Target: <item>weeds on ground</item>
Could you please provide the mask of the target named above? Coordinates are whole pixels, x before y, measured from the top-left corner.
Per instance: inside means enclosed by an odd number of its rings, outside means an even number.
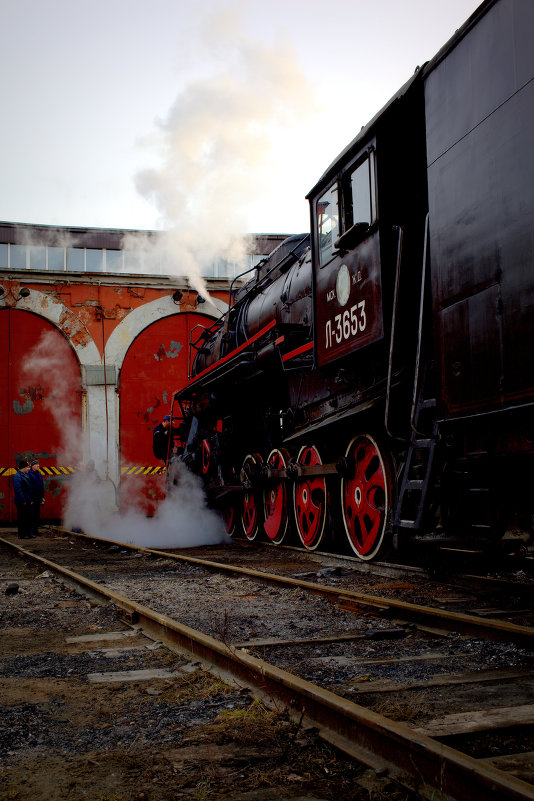
[[[392,783],[385,785],[383,790],[377,789],[369,791],[369,801],[420,801],[422,797],[413,794],[399,786]],[[434,801],[439,801],[435,797]]]
[[[121,794],[110,794],[112,795],[105,794],[101,794],[94,800],[97,801],[124,801],[125,797]]]
[[[382,698],[371,707],[372,711],[382,715],[392,720],[397,720],[409,723],[418,723],[427,716],[428,710],[428,706],[425,693],[413,693],[409,701],[398,700],[396,697]]]
[[[194,801],[204,801],[209,798],[212,789],[211,785],[211,781],[208,777],[208,779],[200,781],[191,791],[190,798]]]
[[[181,702],[194,699],[199,700],[204,700],[216,695],[225,695],[235,692],[235,688],[233,688],[209,672],[199,669],[193,673],[175,677],[172,683],[164,693],[164,699],[168,702]]]
[[[212,725],[212,731],[221,737],[244,745],[273,744],[279,741],[281,733],[281,725],[285,732],[287,721],[280,712],[268,709],[261,700],[255,699],[248,707],[227,710],[223,710],[217,717]]]

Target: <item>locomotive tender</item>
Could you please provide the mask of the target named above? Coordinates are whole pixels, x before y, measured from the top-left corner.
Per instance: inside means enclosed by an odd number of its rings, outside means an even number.
[[[486,0],[429,63],[423,65],[349,145],[310,191],[311,233],[290,237],[256,268],[253,278],[235,292],[228,312],[191,343],[196,352],[190,383],[175,394],[173,415],[180,404],[182,459],[204,479],[210,503],[223,511],[229,533],[240,529],[250,541],[260,533],[278,545],[293,527],[305,548],[316,549],[334,531],[338,550],[346,544],[365,561],[409,542],[528,543],[532,533],[534,432],[534,3],[530,0]]]

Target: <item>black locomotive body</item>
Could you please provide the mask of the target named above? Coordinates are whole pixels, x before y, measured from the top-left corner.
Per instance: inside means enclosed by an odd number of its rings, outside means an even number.
[[[421,67],[333,163],[310,192],[311,234],[291,237],[258,266],[252,279],[236,292],[228,312],[194,343],[196,352],[191,383],[175,394],[182,413],[183,460],[204,478],[210,502],[224,512],[229,532],[240,527],[249,540],[261,533],[279,544],[293,526],[305,548],[317,548],[327,533],[336,532],[362,560],[375,558],[392,544],[457,539],[473,542],[529,541],[532,523],[534,363],[534,175],[532,149],[534,138],[534,4],[529,0],[486,0],[432,61]]]

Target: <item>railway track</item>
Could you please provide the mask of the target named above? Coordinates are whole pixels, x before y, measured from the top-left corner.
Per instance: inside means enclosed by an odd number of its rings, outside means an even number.
[[[138,549],[94,540],[50,533],[21,550],[16,541],[9,544],[27,557],[29,549],[45,569],[60,569],[65,580],[76,582],[92,595],[109,600],[152,637],[167,641],[283,703],[295,716],[320,729],[322,736],[367,766],[427,798],[534,798],[529,769],[534,749],[534,668],[531,658],[534,633],[528,609],[508,610],[519,622],[484,616],[483,600],[477,598],[478,615],[448,608],[441,593],[451,588],[433,583],[433,607],[413,602],[413,588],[405,581],[388,582],[391,596],[370,592],[368,575],[366,592],[348,588],[358,582],[330,566],[317,568],[317,556],[278,556],[277,573],[187,555]],[[456,597],[451,605],[473,607],[472,599]],[[239,557],[234,546],[225,553]],[[250,565],[251,551],[244,552]],[[428,587],[418,588],[429,596]]]
[[[258,801],[280,800],[287,786],[297,795],[332,800],[340,790],[349,801],[364,801],[368,796],[358,781],[369,785],[374,779],[352,760],[334,752],[314,734],[290,722],[282,712],[259,703],[241,683],[223,681],[201,667],[197,659],[192,662],[121,619],[121,611],[110,603],[99,603],[66,586],[62,578],[32,560],[2,547],[0,565],[0,612],[2,623],[0,662],[0,798],[12,801],[63,801],[68,798],[96,801],[174,801],[178,799],[250,801],[251,795]],[[18,591],[5,592],[16,580]],[[409,801],[408,794],[401,794],[397,801]]]

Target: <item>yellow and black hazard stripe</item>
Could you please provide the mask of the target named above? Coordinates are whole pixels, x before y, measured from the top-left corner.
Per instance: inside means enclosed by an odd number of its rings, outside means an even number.
[[[39,471],[45,475],[50,475],[54,476],[61,475],[68,475],[76,473],[76,468],[72,467],[66,467],[62,466],[56,467],[40,466]]]
[[[166,466],[129,466],[121,468],[121,475],[158,475],[166,472]],[[39,471],[46,476],[57,476],[70,475],[78,472],[75,467],[65,466],[58,466],[54,467],[44,466],[40,466]],[[10,477],[18,471],[12,467],[0,467],[0,477]]]
[[[121,476],[142,476],[157,475],[162,474],[166,472],[166,466],[130,466],[126,467],[121,467]]]
[[[69,475],[75,473],[76,471],[75,467],[55,466],[57,467],[40,466],[39,470],[43,475],[50,476],[56,476]],[[0,476],[13,476],[17,471],[14,467],[0,467]]]

